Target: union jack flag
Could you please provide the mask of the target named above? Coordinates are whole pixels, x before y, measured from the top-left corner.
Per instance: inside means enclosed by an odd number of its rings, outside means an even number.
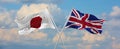
[[[66,28],[72,28],[81,30],[84,29],[93,34],[99,34],[97,33],[101,34],[102,32],[102,25],[104,21],[103,19],[99,19],[93,15],[91,14],[86,14],[82,13],[77,10],[73,9],[70,16],[68,21],[65,27]]]

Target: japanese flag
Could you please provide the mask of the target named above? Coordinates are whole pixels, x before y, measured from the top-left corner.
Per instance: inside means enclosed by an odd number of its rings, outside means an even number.
[[[41,29],[50,28],[55,29],[51,16],[48,10],[46,9],[44,9],[38,13],[32,14],[19,19],[19,17],[16,17],[15,21],[18,25],[19,29],[18,33],[21,34],[26,34],[30,33],[36,29]]]

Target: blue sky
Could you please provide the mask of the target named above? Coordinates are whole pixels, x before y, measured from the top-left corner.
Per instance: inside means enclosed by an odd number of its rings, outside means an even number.
[[[18,27],[16,23],[14,21],[18,16],[22,17],[26,15],[29,15],[30,13],[34,13],[33,9],[38,10],[38,11],[42,9],[39,9],[46,6],[48,6],[50,14],[52,15],[55,22],[58,28],[61,29],[63,26],[66,20],[66,18],[69,14],[71,10],[72,9],[74,8],[84,13],[87,13],[92,14],[97,16],[95,17],[101,18],[106,20],[104,24],[103,25],[103,33],[100,35],[95,35],[91,34],[88,32],[84,30],[69,29],[65,29],[63,32],[62,36],[64,40],[63,39],[64,45],[64,47],[67,49],[120,49],[120,41],[119,37],[120,33],[119,31],[120,27],[120,7],[120,0],[88,0],[90,1],[86,0],[35,0],[37,1],[29,0],[0,0],[0,49],[52,49],[54,48],[58,38],[57,35],[58,34],[57,30],[52,29],[48,29],[36,30],[33,32],[29,34],[25,35],[19,35],[18,32]],[[62,43],[61,39],[58,43],[57,48],[55,49],[64,49]],[[24,10],[25,12],[25,13],[23,12]],[[28,12],[31,11],[33,12]]]

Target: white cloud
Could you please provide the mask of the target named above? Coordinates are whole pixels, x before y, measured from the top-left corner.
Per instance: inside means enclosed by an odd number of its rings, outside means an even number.
[[[39,13],[42,9],[47,8],[48,5],[44,4],[31,4],[30,6],[26,5],[23,5],[20,9],[19,11],[18,9],[17,16],[22,17],[24,17],[35,13]]]
[[[110,14],[110,16],[120,16],[120,7],[119,6],[115,6],[114,5],[113,10]]]
[[[78,34],[76,32],[65,34],[67,32],[61,32],[63,33],[59,33],[54,36],[52,40],[54,41],[52,42],[57,42],[62,43],[62,42],[70,44],[72,41],[74,43],[76,41],[80,41],[81,39],[81,38],[74,35]],[[59,38],[59,42],[58,40]],[[61,37],[60,38],[60,36],[61,36]]]
[[[117,39],[113,38],[113,40],[111,44],[112,45],[112,49],[120,49],[120,39]]]
[[[48,8],[49,12],[54,13],[52,12],[57,13],[58,12],[59,13],[60,12],[60,8],[56,7],[58,6],[54,4],[30,4],[32,5],[27,6],[29,5],[23,5],[20,9],[19,11],[18,9],[17,16],[20,18],[33,14],[38,13],[43,10],[43,9]]]
[[[88,33],[87,31],[86,34],[85,32],[82,38],[82,40],[86,42],[87,41],[89,43],[94,43],[98,41],[103,41],[107,38],[106,37],[108,38],[109,37],[106,31],[104,35],[98,35],[100,34],[97,35]]]
[[[19,1],[17,0],[0,0],[0,2],[7,3],[15,3]]]
[[[34,0],[36,1],[32,0],[0,0],[0,3],[22,3],[26,4],[37,3],[57,3],[55,4],[61,3],[62,0]]]
[[[72,33],[66,33],[65,35],[63,32],[61,36],[63,37],[63,42],[65,43],[65,47],[68,49],[74,49],[72,48],[79,49],[88,49],[99,48],[103,45],[101,44],[108,41],[107,39],[108,39],[112,40],[110,39],[115,40],[116,38],[111,36],[108,32],[104,31],[104,33],[102,34],[97,35],[93,34],[91,34],[88,32],[81,32],[83,33],[81,37],[81,35],[77,36],[74,36],[78,34],[79,33],[75,33],[73,32],[74,35],[69,35]],[[53,38],[53,42],[57,42],[58,38],[58,34]],[[61,43],[61,42],[62,41],[58,42]],[[69,45],[70,45],[70,46],[69,47]],[[105,48],[105,47],[104,46],[104,48]]]
[[[71,38],[67,36],[63,33],[59,34],[59,33],[55,35],[53,39],[53,42],[58,42],[58,40],[59,38],[59,42],[69,42]],[[61,36],[61,37],[60,38],[60,36]],[[64,41],[61,41],[62,40]]]
[[[87,45],[77,44],[78,49],[92,49],[92,45],[87,44],[89,45]]]
[[[109,45],[112,46],[107,48],[109,49],[120,49],[120,41],[119,37],[117,37],[113,35],[111,37],[111,41]]]
[[[63,40],[63,42],[68,43],[74,42],[73,43],[77,41],[77,42],[80,41],[86,42],[89,43],[95,43],[99,41],[104,41],[108,38],[110,38],[110,34],[109,36],[108,32],[104,32],[104,34],[100,34],[96,35],[94,34],[90,34],[90,33],[86,31],[82,33],[85,33],[83,35],[79,35],[78,37],[78,34],[80,33],[74,33],[74,32],[69,34],[69,33],[65,35],[63,32],[61,35]],[[58,35],[58,34],[54,36],[53,41],[53,42],[57,42],[58,38]],[[61,42],[62,42],[62,41],[58,41]],[[60,37],[60,33],[59,35]],[[77,36],[75,36],[76,34]],[[62,40],[60,38],[59,39]],[[72,34],[73,34],[73,35],[72,36]]]
[[[106,26],[108,30],[113,30],[113,28],[120,28],[119,26],[120,24],[119,20],[120,21],[119,17],[120,19],[119,15],[120,17],[120,7],[118,6],[113,6],[113,10],[108,14],[107,15],[106,13],[104,17],[107,19],[104,24],[105,24],[105,28]],[[107,17],[105,17],[106,15]],[[110,17],[108,17],[108,16],[109,16]]]
[[[114,49],[120,49],[120,44],[113,44],[112,47]]]
[[[41,40],[41,41],[46,41],[48,35],[42,32],[39,32],[36,30],[36,31],[34,31],[33,33],[30,34],[26,34],[26,35],[20,35],[18,34],[18,30],[16,28],[12,28],[12,29],[0,29],[0,41],[4,41],[4,42],[2,42],[3,44],[8,42],[22,43],[22,44],[26,44],[27,43],[27,44],[30,44],[31,42],[33,42],[32,44],[39,42]],[[34,42],[34,41],[37,41],[37,42]],[[1,42],[0,43],[1,43]]]
[[[119,27],[120,23],[119,21],[120,21],[119,19],[112,19],[108,21],[105,23],[109,23],[107,25],[111,28],[115,27]]]
[[[2,27],[8,27],[9,28],[9,27],[14,27],[15,26],[14,20],[13,20],[14,18],[13,18],[15,14],[16,11],[14,10],[7,11],[5,8],[0,7],[0,28],[2,28]],[[10,26],[8,27],[8,26]],[[2,11],[2,12],[1,12]]]

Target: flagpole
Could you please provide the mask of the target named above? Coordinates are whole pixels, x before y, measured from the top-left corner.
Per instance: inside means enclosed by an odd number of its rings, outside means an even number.
[[[66,21],[64,25],[63,26],[63,27],[60,32],[62,32],[65,30],[65,27],[70,17],[70,15],[72,11],[71,9],[71,12],[69,14],[69,16],[68,16]],[[63,33],[61,33],[61,34],[62,34]]]
[[[60,30],[58,35],[58,39],[56,45],[54,49],[56,49],[56,47],[60,37],[64,46],[64,42],[62,36],[63,31],[65,29],[64,27],[65,27],[66,24],[67,24],[67,22],[70,16],[70,13],[69,16],[67,18],[66,22],[65,23],[62,29],[61,29],[61,31]],[[65,46],[64,47],[66,49]],[[59,35],[60,34],[60,36]],[[71,13],[71,12],[70,12]]]
[[[60,32],[57,27],[53,19],[52,18],[54,17],[50,16],[50,18],[52,21],[57,31],[58,32],[59,32],[57,35],[58,39],[59,37],[59,34]],[[59,38],[56,43],[54,49],[56,49],[58,44]]]
[[[61,31],[62,31],[66,28],[64,28],[68,21],[74,8],[73,7],[69,14],[65,23]]]
[[[54,48],[55,49],[57,48],[55,47],[57,47],[60,36],[61,35],[63,35],[59,33],[61,33],[58,29],[55,23],[52,18],[54,17],[50,16],[50,18],[52,21],[58,33],[59,31],[58,35],[57,33],[58,39]],[[64,48],[65,49],[66,49],[64,45],[64,42],[62,41]],[[48,10],[48,8],[46,9]],[[50,11],[48,11],[48,12],[49,12]],[[59,36],[59,34],[60,34],[60,35]],[[62,38],[61,37],[61,39],[62,39]]]
[[[70,17],[70,15],[72,11],[71,9],[71,12],[69,14],[69,16],[68,16],[66,21],[62,29],[61,28],[61,32],[64,30],[67,23]]]

